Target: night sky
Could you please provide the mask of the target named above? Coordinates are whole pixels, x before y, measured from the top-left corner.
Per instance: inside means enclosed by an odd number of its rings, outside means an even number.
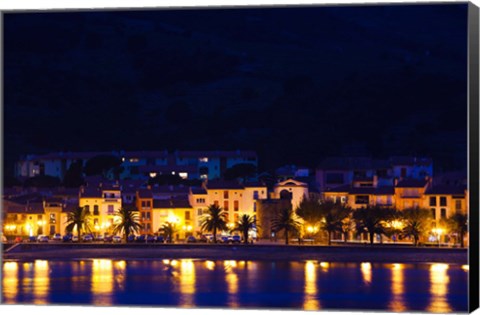
[[[307,7],[194,10],[52,12],[48,13],[6,13],[3,20],[4,76],[4,134],[5,175],[13,170],[13,163],[22,154],[58,151],[129,150],[188,150],[249,149],[258,151],[261,170],[270,170],[287,163],[315,167],[325,157],[333,155],[365,155],[382,158],[392,155],[425,155],[434,158],[436,170],[459,169],[466,167],[467,147],[467,3],[454,5],[328,6]]]

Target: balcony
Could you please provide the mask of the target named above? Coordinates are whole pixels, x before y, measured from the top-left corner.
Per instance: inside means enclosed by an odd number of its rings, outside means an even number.
[[[117,203],[121,202],[121,198],[113,198],[109,197],[107,198],[108,197],[104,198],[104,202],[108,202]]]

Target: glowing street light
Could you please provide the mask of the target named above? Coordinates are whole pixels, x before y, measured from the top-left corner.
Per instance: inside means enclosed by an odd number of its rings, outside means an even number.
[[[442,228],[435,228],[431,230],[433,231],[432,232],[437,236],[438,245],[440,248],[440,242],[441,236],[443,233],[444,232]]]

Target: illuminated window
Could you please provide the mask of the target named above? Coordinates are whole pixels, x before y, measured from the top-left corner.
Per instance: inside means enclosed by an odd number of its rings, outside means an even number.
[[[200,174],[200,179],[207,179],[208,177],[208,175],[206,174],[202,174],[201,176]]]
[[[139,161],[139,159],[137,158],[131,158],[130,157],[129,162],[134,163],[140,162]]]
[[[50,224],[55,224],[56,222],[56,217],[54,213],[53,213],[51,214],[50,215]]]
[[[183,179],[187,179],[188,177],[188,173],[186,172],[179,172],[179,176]]]
[[[208,162],[208,157],[201,157],[200,159],[199,157],[199,162],[206,162],[204,163]]]

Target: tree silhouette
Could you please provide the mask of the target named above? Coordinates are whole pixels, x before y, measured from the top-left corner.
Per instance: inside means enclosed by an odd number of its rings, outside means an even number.
[[[126,243],[128,240],[128,236],[132,233],[138,233],[142,226],[139,222],[139,215],[137,210],[132,210],[125,208],[120,208],[115,212],[115,216],[120,220],[115,225],[113,231],[114,234],[120,233],[124,233],[125,241]]]
[[[271,224],[272,230],[275,232],[284,231],[285,237],[285,244],[288,245],[289,239],[289,233],[296,233],[300,230],[301,224],[295,216],[294,210],[288,208],[284,208],[272,219]]]
[[[228,214],[222,208],[217,205],[210,205],[207,210],[207,214],[206,212],[201,220],[201,229],[205,231],[212,231],[214,244],[217,242],[216,235],[218,230],[227,230],[227,218]]]

